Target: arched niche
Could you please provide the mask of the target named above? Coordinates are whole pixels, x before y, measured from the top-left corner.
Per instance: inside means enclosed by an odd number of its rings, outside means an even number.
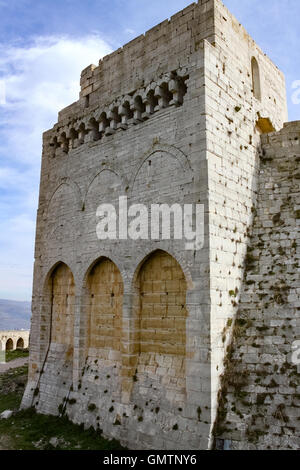
[[[165,251],[157,250],[149,255],[142,264],[135,278],[133,308],[135,331],[135,352],[137,359],[136,375],[138,384],[150,380],[153,386],[160,390],[161,394],[171,401],[178,401],[183,400],[186,388],[186,320],[188,314],[186,304],[187,283],[183,270],[175,258]]]
[[[88,355],[104,359],[113,358],[120,361],[121,353],[122,321],[123,295],[123,283],[122,276],[119,269],[113,261],[108,258],[104,257],[94,263],[90,269],[86,278],[86,313],[88,321],[87,324],[87,339]]]
[[[75,295],[75,284],[73,275],[69,267],[63,263],[59,263],[52,273],[51,278],[51,307],[52,318],[51,325],[51,342],[67,346],[72,349],[74,341],[74,317]]]
[[[254,96],[257,100],[261,101],[261,87],[260,72],[258,63],[255,57],[252,57],[251,62],[252,83],[252,88]]]

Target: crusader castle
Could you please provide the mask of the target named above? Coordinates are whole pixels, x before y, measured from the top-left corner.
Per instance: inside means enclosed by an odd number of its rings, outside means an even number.
[[[255,43],[219,0],[199,0],[83,71],[80,99],[60,112],[57,124],[44,134],[39,206],[37,220],[29,376],[22,407],[34,406],[39,413],[67,414],[74,422],[101,428],[105,436],[114,437],[132,449],[206,449],[215,448],[248,449],[284,449],[300,447],[300,395],[299,372],[294,348],[300,338],[300,286],[299,269],[300,247],[300,122],[288,123],[284,76]],[[127,196],[129,203],[204,204],[204,245],[201,250],[186,250],[185,240],[99,240],[96,235],[97,207],[103,203],[115,204],[120,196]]]

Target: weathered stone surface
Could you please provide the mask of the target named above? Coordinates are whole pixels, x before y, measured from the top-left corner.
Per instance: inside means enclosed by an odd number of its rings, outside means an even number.
[[[13,415],[13,411],[11,410],[7,410],[3,411],[0,415],[0,419],[8,419]]]
[[[258,449],[300,449],[300,428],[299,424],[300,412],[298,388],[300,384],[299,373],[293,355],[300,360],[300,354],[296,355],[296,349],[300,350],[299,317],[299,298],[300,288],[299,265],[300,230],[299,217],[296,209],[300,202],[300,180],[296,178],[300,159],[300,122],[288,124],[279,132],[263,136],[260,157],[260,170],[257,202],[245,264],[244,285],[239,297],[237,314],[220,393],[222,397],[219,412],[219,420],[216,432],[218,437],[232,439],[234,448],[244,449],[252,447]],[[240,436],[236,436],[233,430],[239,426],[242,432]],[[279,188],[275,195],[274,188]]]

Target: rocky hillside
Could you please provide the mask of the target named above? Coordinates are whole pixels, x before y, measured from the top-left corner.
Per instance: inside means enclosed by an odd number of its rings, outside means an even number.
[[[25,329],[29,329],[30,327],[31,307],[31,303],[27,301],[14,301],[10,300],[0,299],[0,330]]]

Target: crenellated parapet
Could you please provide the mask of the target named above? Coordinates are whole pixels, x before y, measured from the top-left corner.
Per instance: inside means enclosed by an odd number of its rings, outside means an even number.
[[[54,132],[49,144],[52,150],[51,155],[55,158],[58,148],[67,153],[85,143],[99,141],[108,136],[112,135],[118,131],[125,131],[131,126],[137,125],[151,118],[153,114],[164,109],[172,106],[177,107],[182,105],[187,89],[186,83],[188,78],[185,69],[164,74],[157,80],[151,82],[146,86],[124,96],[118,98],[103,108],[97,108],[92,111],[85,110],[82,116],[74,116],[66,125],[54,127]]]

